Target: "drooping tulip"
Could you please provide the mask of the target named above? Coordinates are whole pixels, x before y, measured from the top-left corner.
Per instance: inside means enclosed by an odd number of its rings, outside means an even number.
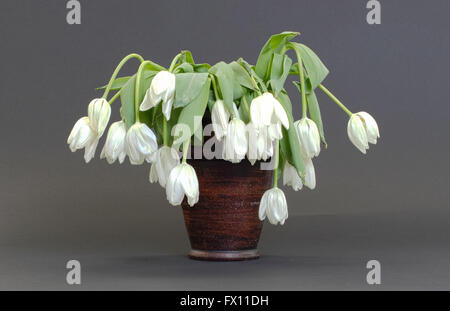
[[[318,128],[315,122],[308,118],[305,117],[293,123],[298,137],[303,158],[312,158],[319,155],[321,147],[320,146],[320,136]]]
[[[315,169],[313,164],[312,159],[308,158],[302,160],[304,161],[305,169],[305,186],[311,189],[312,190],[314,190],[316,186],[316,180]]]
[[[187,196],[188,203],[191,207],[197,203],[199,199],[199,186],[197,176],[195,171],[193,167],[186,163],[181,163],[171,170],[169,177],[166,184],[166,192],[167,198],[170,204],[176,206],[181,204],[185,195]]]
[[[303,185],[302,181],[295,167],[291,165],[288,161],[285,161],[283,172],[283,185],[291,186],[295,192],[302,189]]]
[[[111,113],[111,109],[110,105],[106,99],[102,98],[96,98],[98,99],[93,99],[90,103],[88,107],[88,116],[90,121],[90,125],[93,130],[97,133],[99,139],[103,134],[109,121]]]
[[[262,221],[267,217],[270,223],[276,225],[279,223],[283,225],[288,217],[288,209],[286,199],[284,194],[282,190],[276,187],[266,191],[261,199],[259,207],[259,219]]]
[[[125,143],[127,131],[125,123],[122,121],[112,123],[108,131],[106,141],[101,153],[101,159],[105,158],[109,164],[113,164],[117,160],[122,164],[126,156]]]
[[[149,179],[151,183],[159,181],[159,184],[163,187],[165,187],[168,179],[173,168],[180,164],[180,161],[178,153],[175,149],[167,146],[162,146],[155,154],[155,159],[151,166]]]
[[[75,124],[68,138],[67,142],[72,152],[75,152],[76,150],[85,148],[85,152],[84,157],[86,163],[90,162],[90,160],[94,157],[96,148],[98,144],[98,140],[97,133],[91,128],[89,118],[85,116],[79,119]]]
[[[211,116],[212,124],[215,135],[218,141],[220,141],[224,135],[225,136],[226,136],[228,124],[229,123],[230,115],[228,111],[226,109],[223,100],[216,100],[216,101],[213,106]]]
[[[169,120],[170,118],[173,103],[175,96],[176,77],[173,73],[166,71],[160,71],[154,77],[148,90],[147,90],[143,100],[140,106],[140,110],[143,111],[149,110],[151,108],[156,106],[162,101],[162,111],[166,119]]]
[[[368,140],[368,142],[372,144],[376,144],[377,143],[377,139],[380,137],[379,130],[377,123],[375,120],[369,113],[363,111],[361,112],[355,113],[356,115],[360,117],[363,122],[364,126],[365,127]]]
[[[365,112],[353,113],[349,120],[347,128],[347,132],[350,140],[363,154],[366,154],[366,150],[369,149],[369,142],[376,145],[377,140],[380,136],[378,126],[374,118],[369,114]]]
[[[158,149],[157,140],[155,135],[151,129],[145,124],[137,122],[131,126],[128,131],[126,137],[125,149],[128,156],[131,164],[136,165],[141,165],[145,160],[150,163],[154,152]]]
[[[277,124],[279,121],[287,130],[289,127],[289,122],[287,114],[283,107],[277,99],[273,97],[272,93],[266,92],[261,95],[253,99],[251,103],[250,110],[251,119],[255,126],[259,128],[273,124]]]
[[[237,163],[244,159],[247,153],[248,147],[248,141],[246,125],[243,121],[237,118],[233,118],[228,125],[227,134],[224,138],[223,151],[223,158],[233,163]]]

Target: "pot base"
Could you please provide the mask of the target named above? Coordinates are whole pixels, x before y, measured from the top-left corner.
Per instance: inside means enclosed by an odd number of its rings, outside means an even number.
[[[191,249],[188,255],[191,259],[197,260],[214,261],[238,261],[258,259],[259,257],[259,253],[257,249],[244,250],[234,251],[217,251],[199,250]]]

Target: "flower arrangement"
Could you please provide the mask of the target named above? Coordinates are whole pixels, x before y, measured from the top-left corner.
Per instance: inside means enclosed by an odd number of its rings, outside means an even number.
[[[285,32],[271,36],[263,47],[254,66],[241,58],[230,63],[219,62],[213,66],[205,63],[195,63],[190,51],[183,51],[175,56],[168,69],[161,66],[136,54],[130,54],[119,63],[107,85],[98,89],[104,90],[102,98],[93,99],[88,106],[88,114],[77,121],[70,134],[67,142],[72,152],[85,148],[84,158],[87,163],[94,157],[99,140],[105,132],[111,113],[111,105],[120,98],[122,120],[112,123],[106,135],[106,141],[100,156],[111,164],[117,161],[121,163],[128,157],[131,164],[140,165],[146,162],[151,163],[149,180],[153,183],[157,182],[165,188],[168,201],[173,205],[180,205],[186,196],[189,205],[193,206],[199,201],[200,189],[195,169],[186,161],[192,145],[207,145],[203,140],[202,121],[207,113],[211,116],[214,143],[220,146],[219,158],[235,163],[248,159],[252,164],[259,160],[273,162],[273,188],[266,191],[260,200],[259,215],[261,221],[267,217],[271,224],[283,224],[288,217],[286,198],[282,190],[277,187],[279,178],[283,177],[283,184],[290,186],[297,192],[304,186],[314,190],[316,182],[313,158],[320,154],[321,145],[326,145],[321,114],[315,93],[318,88],[329,96],[349,117],[347,132],[350,140],[364,155],[370,144],[375,144],[380,136],[377,124],[374,118],[366,112],[353,113],[322,84],[329,71],[315,53],[305,45],[291,40],[300,34],[296,32]],[[300,77],[294,83],[301,95],[302,118],[294,122],[291,101],[284,87],[288,74]],[[135,75],[118,77],[120,70],[130,59],[139,59],[140,65]],[[285,53],[291,50],[295,53],[296,63]],[[108,99],[110,92],[116,93]]]

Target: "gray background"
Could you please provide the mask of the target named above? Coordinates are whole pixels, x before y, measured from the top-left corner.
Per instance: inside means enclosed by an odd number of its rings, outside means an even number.
[[[194,1],[82,0],[82,25],[66,24],[65,0],[2,0],[0,4],[1,72],[0,155],[0,289],[275,289],[450,289],[450,218],[448,185],[449,163],[449,71],[450,29],[448,0],[418,1],[382,1],[382,25],[371,26],[366,23],[366,0],[316,1]],[[323,94],[319,96],[329,148],[315,161],[318,185],[315,191],[303,190],[297,193],[286,189],[290,216],[284,227],[265,225],[260,244],[261,260],[238,263],[210,263],[190,261],[185,256],[189,246],[180,208],[169,207],[162,188],[147,182],[149,166],[109,165],[97,158],[88,165],[84,164],[81,152],[71,153],[65,142],[75,121],[86,112],[88,102],[97,95],[94,88],[105,83],[119,60],[129,52],[137,52],[154,61],[166,66],[181,49],[191,49],[197,62],[229,61],[242,57],[254,64],[262,46],[270,35],[286,30],[302,31],[300,40],[316,51],[332,72],[324,83],[354,111],[367,110],[377,119],[382,134],[379,143],[364,156],[349,142],[346,132],[347,116]],[[81,260],[83,274],[81,287],[65,285],[65,263],[70,259]],[[366,284],[366,261],[376,259],[382,263],[382,285],[374,287]],[[299,96],[289,87],[291,97],[299,114]],[[124,74],[136,70],[135,62],[126,67]]]

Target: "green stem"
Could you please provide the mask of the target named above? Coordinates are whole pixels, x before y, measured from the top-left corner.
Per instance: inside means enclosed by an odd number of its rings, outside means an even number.
[[[273,183],[273,187],[276,188],[277,188],[278,182],[278,177],[279,159],[279,140],[276,140],[275,147],[274,162],[274,166]]]
[[[302,117],[305,118],[307,117],[307,101],[306,96],[305,79],[304,75],[302,58],[298,49],[294,48],[298,61],[298,65],[300,81],[301,88],[302,104]]]
[[[150,63],[150,61],[145,61],[141,63],[138,70],[136,74],[135,89],[135,103],[134,101],[135,107],[135,116],[136,122],[140,122],[139,113],[139,102],[140,84],[141,80],[142,72],[145,66],[146,65]]]
[[[246,100],[245,95],[242,97],[242,101],[245,109],[248,115],[250,120],[251,120],[250,110],[248,104]]]
[[[321,84],[319,84],[319,88],[326,94],[346,113],[350,116],[352,116],[352,112],[338,99],[324,86]]]
[[[114,96],[109,100],[109,104],[111,105],[120,95],[121,94],[121,90],[117,91],[119,92],[116,92]]]
[[[167,130],[167,121],[165,116],[163,116],[163,142],[164,146],[167,146],[168,145]]]
[[[174,57],[174,58],[171,63],[168,71],[171,72],[173,72],[174,68],[176,65],[179,59],[184,53],[182,52],[178,54]]]
[[[134,53],[128,55],[124,58],[122,60],[118,65],[113,73],[107,86],[102,97],[106,99],[109,92],[111,88],[113,83],[122,67],[124,66],[127,61],[133,58],[138,58],[141,63],[145,60],[138,54]]]
[[[186,140],[183,144],[183,156],[182,163],[186,163],[186,161],[189,149],[190,143],[190,138]]]
[[[218,92],[216,83],[215,78],[215,77],[211,75],[210,78],[211,82],[212,80],[213,89],[216,100],[219,100],[220,98]]]

